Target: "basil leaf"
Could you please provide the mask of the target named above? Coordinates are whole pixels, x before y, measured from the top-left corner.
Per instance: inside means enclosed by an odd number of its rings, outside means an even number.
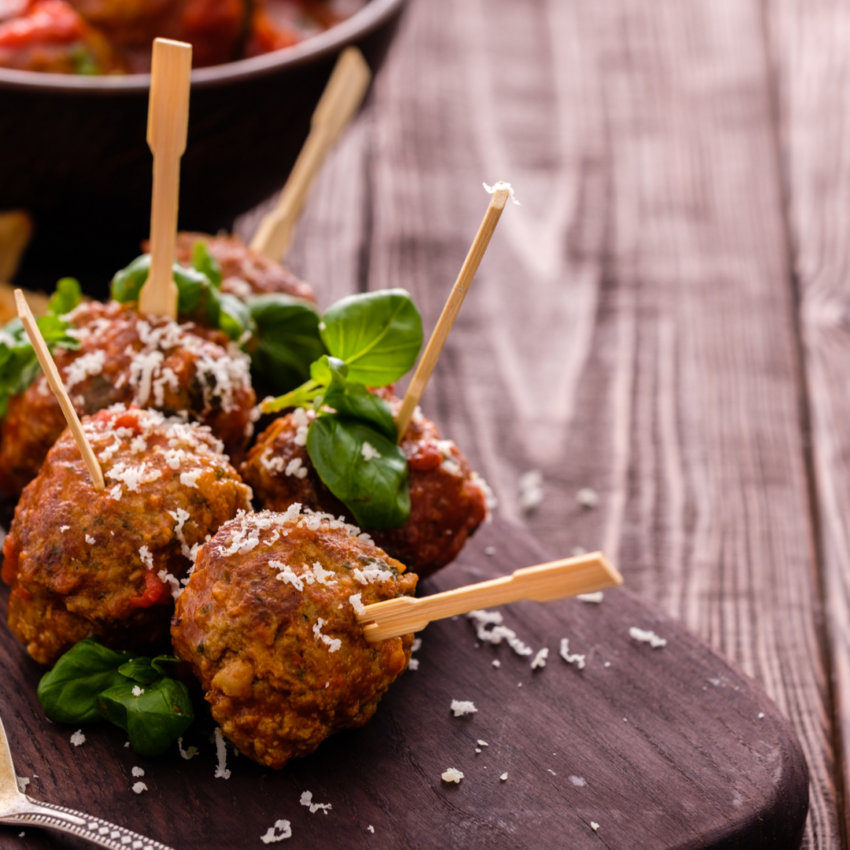
[[[235,296],[228,293],[222,293],[213,288],[208,291],[209,303],[209,316],[210,324],[221,329],[230,339],[238,341],[247,332],[252,333],[255,326],[248,307],[245,303]]]
[[[138,300],[140,292],[148,276],[150,268],[150,254],[143,254],[135,259],[125,268],[117,272],[113,277],[110,288],[112,298],[121,304]]]
[[[390,407],[387,402],[370,392],[362,385],[346,379],[343,370],[335,366],[341,362],[333,358],[323,358],[313,366],[323,362],[330,377],[322,402],[342,416],[366,421],[380,433],[389,440],[394,442],[397,432]]]
[[[218,261],[209,251],[206,243],[202,240],[197,240],[194,244],[192,254],[192,264],[194,268],[206,276],[215,288],[220,288],[222,280],[222,276],[221,267]]]
[[[72,311],[80,302],[82,298],[82,292],[79,282],[73,278],[68,277],[60,279],[57,283],[55,293],[49,298],[48,307],[49,312],[57,316],[62,316]]]
[[[97,699],[97,707],[102,717],[128,732],[132,749],[139,755],[150,756],[161,754],[178,738],[182,736],[195,717],[187,688],[182,682],[164,677],[144,687],[140,695],[135,696],[132,689],[140,687],[132,682],[126,682],[102,692]]]
[[[163,675],[162,671],[154,669],[150,658],[135,658],[121,666],[118,671],[127,678],[139,683],[146,684],[150,684]]]
[[[73,724],[97,721],[100,716],[95,704],[96,697],[104,690],[126,682],[125,677],[120,672],[120,667],[130,661],[130,654],[115,652],[103,646],[93,638],[86,638],[76,644],[59,659],[53,669],[42,677],[37,690],[37,696],[47,716],[53,721]]]
[[[404,524],[410,515],[407,460],[398,446],[366,423],[334,414],[327,414],[315,418],[308,429],[307,448],[314,467],[322,480],[335,496],[345,503],[359,526],[372,529],[394,528]],[[362,448],[367,442],[378,454],[367,461]]]
[[[402,377],[414,364],[422,344],[422,324],[419,312],[409,294],[403,289],[390,289],[351,296],[341,299],[324,314],[321,335],[329,353],[346,362],[349,368],[348,378],[352,381],[374,387],[385,386]]]
[[[279,395],[295,388],[310,376],[310,364],[326,352],[319,333],[319,317],[315,308],[310,302],[280,293],[252,296],[247,302],[250,313],[256,325],[256,335],[252,352],[252,375],[257,386],[262,390],[258,395]]]

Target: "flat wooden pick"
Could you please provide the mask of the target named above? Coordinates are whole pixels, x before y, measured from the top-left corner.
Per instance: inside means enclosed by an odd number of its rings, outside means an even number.
[[[147,141],[153,155],[153,184],[150,246],[151,260],[149,277],[140,293],[139,308],[142,313],[167,316],[176,320],[178,297],[172,274],[175,250],[178,211],[180,159],[186,148],[192,54],[191,45],[158,37],[154,42],[149,103]]]
[[[15,298],[18,314],[25,329],[51,389],[56,397],[90,474],[95,490],[101,491],[106,487],[102,471],[89,442],[83,431],[81,424],[56,366],[21,289],[15,289]]]
[[[278,201],[276,208],[262,219],[251,244],[252,249],[275,261],[280,261],[291,245],[295,226],[300,216],[311,185],[327,154],[357,111],[371,82],[371,70],[357,47],[349,47],[341,54],[311,119],[311,130]]]
[[[485,215],[431,337],[409,385],[396,419],[397,436],[400,443],[416,407],[435,366],[467,292],[478,269],[512,190],[510,184],[499,182],[493,188],[492,196]]]
[[[542,602],[603,590],[622,584],[622,576],[607,560],[600,551],[517,570],[509,576],[470,585],[424,598],[402,597],[366,606],[357,617],[367,641],[374,642],[422,630],[430,621],[463,614],[480,609],[526,599]]]

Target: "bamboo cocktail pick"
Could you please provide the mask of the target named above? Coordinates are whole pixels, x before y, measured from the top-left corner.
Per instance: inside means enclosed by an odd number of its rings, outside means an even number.
[[[280,196],[276,208],[263,218],[249,247],[276,262],[281,260],[291,245],[295,225],[300,215],[310,187],[326,156],[358,109],[371,82],[371,72],[360,51],[355,47],[350,47],[341,54],[311,119],[311,130]]]
[[[622,576],[605,558],[601,552],[596,552],[517,570],[509,576],[470,585],[424,598],[402,597],[365,606],[357,618],[368,641],[375,642],[419,631],[433,620],[467,613],[479,609],[526,599],[541,602],[607,589],[622,584]]]
[[[441,315],[410,383],[396,418],[397,436],[400,443],[420,398],[431,375],[468,290],[483,258],[506,203],[511,194],[511,185],[500,181],[495,186],[488,208]]]
[[[158,37],[154,42],[148,116],[147,141],[153,155],[153,184],[150,243],[151,259],[149,278],[140,292],[139,309],[144,314],[162,315],[176,320],[178,297],[172,274],[172,265],[174,261],[178,210],[180,160],[186,148],[192,52],[191,45]]]
[[[15,297],[18,313],[51,389],[56,397],[90,474],[95,490],[102,491],[105,487],[103,473],[91,447],[84,433],[79,419],[63,383],[60,375],[21,289],[15,289]]]

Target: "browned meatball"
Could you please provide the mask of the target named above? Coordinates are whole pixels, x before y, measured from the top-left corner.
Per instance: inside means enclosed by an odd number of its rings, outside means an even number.
[[[128,306],[94,303],[81,305],[71,314],[79,350],[56,348],[52,354],[79,415],[92,414],[117,402],[159,409],[170,414],[185,414],[210,426],[237,463],[252,435],[255,397],[251,384],[249,359],[221,333],[188,323],[179,325],[159,316],[143,318]],[[66,426],[62,411],[42,374],[22,393],[11,398],[0,431],[0,487],[10,496],[17,495],[38,473],[48,451]]]
[[[221,453],[222,445],[206,427],[166,418],[158,412],[116,405],[83,422],[85,431],[103,470],[107,489],[96,492],[72,435],[67,430],[54,445],[39,476],[24,490],[4,545],[3,580],[12,586],[9,601],[9,626],[35,660],[49,665],[78,640],[94,634],[116,649],[146,651],[167,639],[173,597],[183,590],[180,581],[192,563],[192,547],[202,543],[225,522],[250,505],[250,491]]]
[[[253,294],[282,293],[316,302],[312,287],[299,279],[287,268],[254,251],[237,237],[228,235],[212,236],[200,233],[181,232],[177,234],[176,257],[181,264],[190,265],[194,246],[199,241],[203,241],[214,258],[218,261],[222,271],[222,290],[243,299]],[[147,251],[147,242],[142,248]]]
[[[468,539],[488,516],[492,495],[484,480],[470,470],[467,460],[452,441],[441,440],[437,426],[417,411],[406,431],[401,447],[408,461],[411,511],[408,521],[400,528],[368,531],[380,547],[424,578],[454,560]],[[338,515],[348,513],[347,508],[328,490],[312,466],[306,447],[307,428],[314,414],[300,409],[274,421],[260,436],[241,468],[244,479],[252,486],[256,498],[263,507],[273,510],[284,510],[294,502]]]
[[[269,767],[280,768],[291,758],[310,754],[330,733],[364,725],[374,713],[380,698],[409,662],[413,635],[369,644],[355,618],[362,606],[414,592],[417,576],[404,573],[404,566],[386,555],[355,528],[327,515],[301,511],[300,505],[292,505],[287,512],[244,515],[226,524],[202,548],[187,588],[178,601],[171,631],[176,654],[191,663],[223,732],[245,755]]]

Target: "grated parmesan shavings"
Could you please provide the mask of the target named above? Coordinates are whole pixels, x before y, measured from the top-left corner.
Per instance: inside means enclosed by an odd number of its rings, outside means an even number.
[[[654,632],[650,630],[643,630],[637,627],[630,627],[629,634],[631,638],[639,642],[649,643],[652,648],[658,648],[666,646],[667,641],[659,636]]]
[[[477,709],[472,701],[462,700],[452,700],[450,708],[454,716],[458,717],[477,712]]]
[[[265,834],[261,836],[261,840],[264,844],[268,844],[281,841],[290,838],[292,834],[290,821],[282,819],[275,822],[274,826],[269,828]]]
[[[537,653],[531,663],[531,669],[533,670],[545,667],[549,652],[548,648],[542,648]]]
[[[226,768],[226,762],[227,754],[226,747],[222,732],[220,728],[216,727],[214,734],[214,739],[216,748],[217,764],[215,771],[215,778],[220,778],[229,779],[231,775],[231,771]]]
[[[571,654],[569,651],[569,642],[568,638],[562,638],[560,645],[560,655],[563,660],[568,663],[571,664],[575,663],[578,669],[584,669],[586,664],[586,656],[583,654]]]
[[[70,742],[76,747],[78,747],[85,743],[86,737],[81,729],[73,733],[70,738]]]
[[[459,784],[464,777],[463,773],[455,768],[450,767],[444,772],[441,775],[442,780],[447,783],[454,783]]]
[[[312,803],[312,792],[306,791],[301,794],[300,803],[303,806],[308,807],[311,813],[315,813],[321,809],[325,815],[332,809],[332,804],[316,803]]]

